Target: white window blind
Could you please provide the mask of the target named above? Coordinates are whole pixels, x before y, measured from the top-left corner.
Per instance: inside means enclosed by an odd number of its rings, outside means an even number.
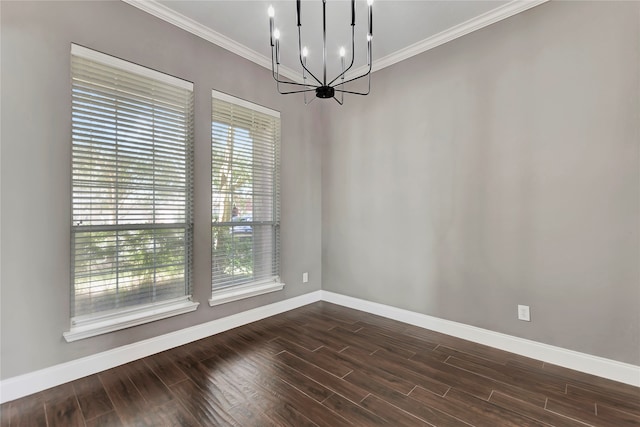
[[[193,165],[193,119],[194,101],[192,83],[72,44],[71,68],[72,85],[72,327],[88,319],[107,318],[121,312],[129,316],[141,307],[153,310],[157,319],[158,307],[166,307],[168,302],[189,300],[191,292]]]
[[[226,289],[246,288],[252,285],[258,286],[247,292],[247,296],[263,293],[265,283],[279,283],[280,249],[279,233],[280,221],[279,196],[280,192],[280,116],[278,112],[213,90],[212,116],[212,283],[214,292]]]

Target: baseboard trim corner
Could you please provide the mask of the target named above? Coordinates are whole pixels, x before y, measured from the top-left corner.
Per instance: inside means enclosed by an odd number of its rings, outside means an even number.
[[[633,365],[533,341],[423,314],[332,292],[321,290],[321,300],[377,315],[474,342],[560,366],[598,376],[634,386],[640,387],[640,366]]]
[[[0,404],[93,374],[182,345],[322,300],[399,321],[539,360],[635,386],[640,387],[640,366],[633,365],[570,350],[496,332],[386,305],[323,290],[319,290],[296,297],[246,311],[174,332],[145,340],[0,381]]]

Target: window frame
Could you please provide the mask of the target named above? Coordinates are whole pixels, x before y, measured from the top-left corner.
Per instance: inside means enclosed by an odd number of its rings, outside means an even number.
[[[214,139],[215,107],[216,100],[229,104],[236,108],[248,110],[256,114],[272,117],[277,128],[275,137],[272,142],[275,155],[273,166],[273,185],[272,202],[273,216],[272,221],[261,221],[257,218],[253,217],[251,222],[241,224],[248,224],[252,226],[261,226],[272,225],[274,248],[270,253],[271,257],[271,262],[275,264],[277,271],[269,277],[264,277],[235,284],[229,284],[217,288],[215,283],[216,275],[213,271],[211,280],[212,294],[208,305],[213,306],[282,290],[285,285],[281,280],[280,269],[281,250],[280,245],[280,163],[281,137],[281,123],[280,112],[212,89],[211,156],[212,174],[214,169],[215,144]],[[212,178],[211,232],[212,266],[215,265],[214,232],[214,227],[232,227],[233,222],[216,222],[214,211],[215,198],[214,193],[214,183]],[[256,165],[255,157],[252,157],[252,174]],[[224,123],[224,124],[233,128],[232,124]],[[236,127],[232,132],[236,132]]]
[[[189,104],[186,109],[184,118],[186,125],[184,141],[185,170],[184,183],[184,221],[179,223],[157,221],[155,215],[156,210],[154,177],[153,218],[152,222],[134,221],[124,224],[119,224],[119,217],[111,224],[99,226],[74,224],[75,206],[74,193],[78,183],[72,176],[71,183],[71,285],[70,289],[71,319],[70,329],[62,334],[66,341],[70,342],[190,312],[196,310],[199,303],[192,301],[193,217],[193,165],[194,133],[193,122],[194,108],[193,83],[75,44],[71,44],[71,63],[76,56],[80,60],[88,60],[100,67],[111,67],[124,74],[133,75],[136,79],[153,80],[157,83],[169,85],[191,92]],[[95,228],[98,232],[102,229],[113,231],[117,236],[120,230],[160,230],[169,228],[184,229],[184,294],[154,301],[121,306],[114,309],[98,310],[87,313],[76,314],[76,250],[74,245],[76,233],[93,232]],[[75,139],[76,125],[76,112],[72,111],[71,139],[73,148],[78,144]],[[72,100],[75,100],[73,79],[79,78],[71,67],[71,80]],[[132,91],[132,95],[113,98],[131,102],[138,94]],[[122,95],[123,91],[114,87],[108,86],[108,91]],[[72,154],[72,169],[76,165],[75,154]],[[155,134],[151,139],[154,148],[156,143]],[[113,158],[118,161],[120,154],[114,154]],[[154,254],[153,271],[157,268]],[[112,117],[116,117],[120,110],[115,110]],[[155,290],[156,282],[154,278],[152,286]],[[113,136],[113,141],[119,141],[118,137]],[[153,237],[154,249],[155,255],[155,237]],[[140,126],[133,129],[142,131]],[[115,268],[120,272],[120,265]],[[158,169],[154,167],[152,174]],[[90,81],[95,85],[95,80]],[[92,103],[90,108],[95,108]]]

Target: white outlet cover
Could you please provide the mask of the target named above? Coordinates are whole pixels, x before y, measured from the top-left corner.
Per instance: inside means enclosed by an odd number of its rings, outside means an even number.
[[[303,277],[302,279],[303,283],[307,283],[308,281],[308,274],[306,271],[304,274],[303,272]]]
[[[518,305],[518,319],[524,321],[531,321],[530,318],[530,307],[525,305]]]

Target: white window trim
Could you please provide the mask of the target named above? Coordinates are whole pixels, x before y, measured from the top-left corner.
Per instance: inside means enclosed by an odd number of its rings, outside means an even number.
[[[92,315],[80,316],[72,318],[70,331],[62,333],[67,342],[71,342],[131,327],[189,312],[195,311],[200,303],[191,301],[189,295],[171,300],[164,301],[157,303],[149,304],[133,307],[129,309],[121,309],[97,315]]]
[[[71,55],[80,57],[97,62],[129,72],[133,73],[184,89],[194,91],[194,84],[188,81],[127,61],[72,43],[71,46]]]
[[[214,306],[269,293],[282,290],[284,288],[285,284],[279,281],[279,277],[267,282],[257,282],[215,290],[212,292],[212,296],[209,300],[209,305]]]
[[[225,93],[214,90],[212,90],[212,97],[226,102],[240,106],[245,108],[254,110],[258,112],[278,118],[280,118],[280,112],[246,100],[229,95]]]

